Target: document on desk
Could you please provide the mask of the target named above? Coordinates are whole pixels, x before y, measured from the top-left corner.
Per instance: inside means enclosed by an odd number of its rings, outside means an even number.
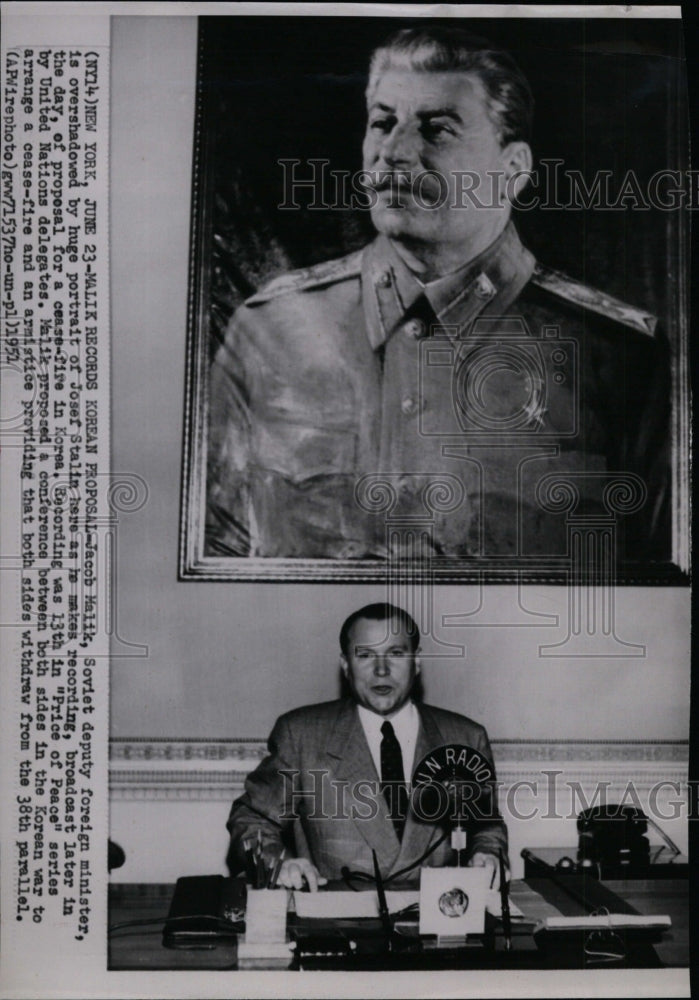
[[[293,892],[293,902],[297,916],[308,918],[375,918],[379,916],[377,892],[370,890],[365,891]],[[395,914],[419,902],[419,892],[415,890],[386,890],[386,897],[389,913]]]
[[[634,928],[668,928],[672,925],[671,918],[667,915],[642,915],[616,914],[612,913],[596,915],[548,917],[543,920],[539,926],[548,930],[582,930]]]
[[[316,893],[302,892],[294,892],[293,897],[296,914],[301,917],[312,918],[347,918],[378,917],[378,899],[375,891],[339,891],[325,892],[321,891]],[[395,914],[418,902],[419,898],[419,890],[387,890],[386,895],[389,912]],[[496,917],[501,917],[501,902],[499,892],[493,891],[488,896],[486,907],[489,913]],[[524,913],[510,900],[511,918],[516,919],[524,919]]]

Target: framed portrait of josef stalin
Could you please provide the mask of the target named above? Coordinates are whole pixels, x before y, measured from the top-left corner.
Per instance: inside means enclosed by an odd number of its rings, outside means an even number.
[[[195,142],[180,571],[184,579],[371,580],[394,574],[445,581],[584,580],[590,582],[675,583],[685,579],[688,546],[687,225],[690,192],[681,21],[571,18],[208,17],[199,18],[200,48]]]

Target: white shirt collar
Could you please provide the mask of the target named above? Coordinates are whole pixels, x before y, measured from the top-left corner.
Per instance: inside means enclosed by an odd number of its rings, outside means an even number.
[[[400,709],[396,714],[388,718],[396,732],[405,725],[408,720],[415,720],[417,717],[417,710],[414,703],[409,699]],[[364,725],[366,725],[377,732],[381,732],[381,728],[387,717],[372,711],[363,706],[358,704],[357,706],[360,717]]]
[[[359,716],[377,772],[380,776],[381,772],[380,755],[380,747],[383,736],[381,729],[385,721],[390,721],[401,747],[405,780],[410,782],[419,726],[419,714],[415,705],[412,701],[408,701],[396,714],[388,719],[384,716],[370,710],[361,705],[357,705]]]

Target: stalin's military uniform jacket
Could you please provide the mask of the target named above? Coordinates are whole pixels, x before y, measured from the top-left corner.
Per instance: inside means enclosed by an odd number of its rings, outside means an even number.
[[[210,555],[348,559],[396,557],[566,556],[570,519],[613,519],[618,541],[631,558],[651,558],[663,548],[666,517],[666,433],[669,399],[667,355],[654,317],[537,264],[510,224],[491,247],[459,270],[423,286],[383,235],[363,250],[335,261],[282,275],[237,309],[211,370],[206,552]]]

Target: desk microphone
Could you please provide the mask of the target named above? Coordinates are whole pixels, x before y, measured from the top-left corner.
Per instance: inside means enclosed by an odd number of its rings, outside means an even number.
[[[378,862],[376,851],[372,849],[372,853],[374,872],[378,901],[379,914],[381,921],[387,940],[387,951],[391,950],[392,927],[390,917],[383,881]]]
[[[505,942],[505,950],[512,950],[512,935],[511,914],[509,902],[509,883],[507,882],[503,851],[502,848],[499,852],[500,896],[501,894],[501,912]]]
[[[491,761],[475,748],[462,744],[447,744],[435,748],[422,758],[413,771],[411,805],[413,811],[421,821],[437,823],[446,820],[451,829],[451,845],[459,861],[467,845],[465,826],[466,821],[488,818],[492,815],[493,803],[491,784],[494,774]]]

